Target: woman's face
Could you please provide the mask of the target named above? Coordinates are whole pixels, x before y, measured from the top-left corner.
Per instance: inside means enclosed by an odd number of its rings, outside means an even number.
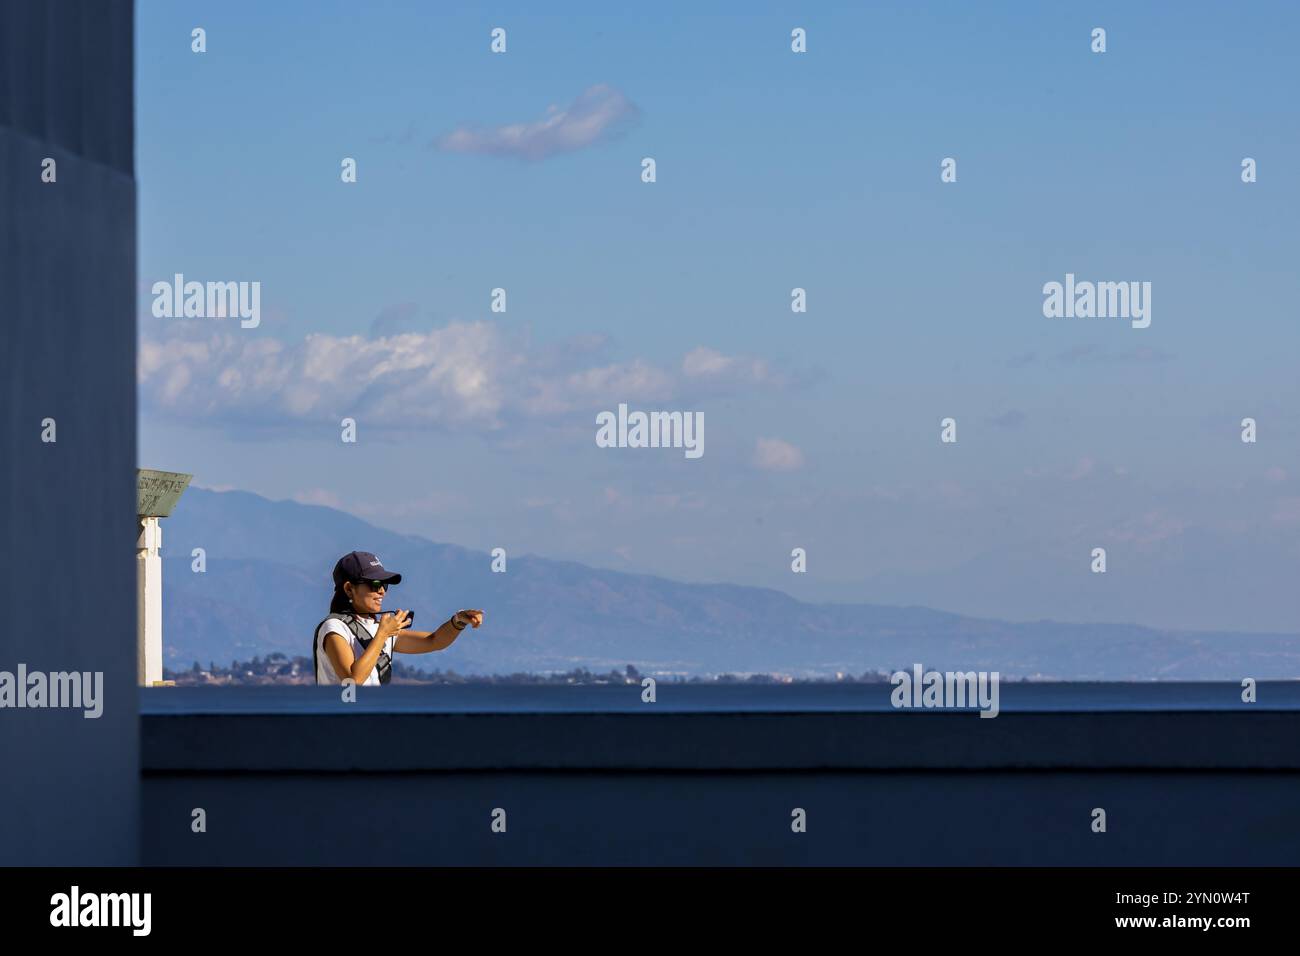
[[[375,588],[365,582],[354,582],[350,584],[352,604],[356,612],[366,614],[378,614],[382,609],[383,599],[387,588],[382,584]]]

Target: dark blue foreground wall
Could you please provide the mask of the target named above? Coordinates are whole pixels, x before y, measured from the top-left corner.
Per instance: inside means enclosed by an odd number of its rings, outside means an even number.
[[[135,480],[136,450],[135,353],[136,195],[133,162],[133,12],[130,0],[0,0],[0,384],[0,535],[8,604],[17,588],[28,614],[9,616],[0,632],[0,670],[14,673],[21,662],[31,670],[103,672],[103,716],[89,721],[79,711],[0,709],[0,864],[126,864],[138,861],[138,723],[135,681]],[[42,160],[55,159],[57,181],[41,182]],[[55,419],[55,443],[42,442],[42,420]]]
[[[1294,866],[1300,857],[1295,774],[1113,773],[699,773],[497,773],[364,776],[276,775],[200,779],[164,775],[145,779],[145,863],[163,865],[752,865],[1007,865]],[[1108,834],[1088,831],[1089,810],[1098,804],[1111,811]],[[189,809],[202,805],[209,812],[209,834],[188,833]],[[498,835],[489,832],[489,811],[498,805],[508,811],[508,831]],[[790,832],[791,807],[808,810],[807,834]]]
[[[322,865],[1293,865],[1300,860],[1300,684],[1261,684],[1259,704],[1242,704],[1236,685],[1003,685],[1001,716],[985,720],[970,712],[894,711],[886,688],[660,688],[658,704],[641,704],[638,688],[384,688],[345,706],[334,691],[300,688],[148,690],[143,705],[143,859],[150,865]],[[791,832],[791,812],[806,810],[807,833]],[[193,809],[206,811],[207,833],[191,831]],[[1092,810],[1107,813],[1107,833],[1092,832]],[[506,833],[491,832],[492,812],[506,810]]]

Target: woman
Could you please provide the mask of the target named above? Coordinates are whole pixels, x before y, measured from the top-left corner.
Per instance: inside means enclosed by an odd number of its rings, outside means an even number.
[[[406,630],[412,619],[411,612],[398,610],[384,615],[382,605],[389,586],[400,583],[402,575],[385,569],[375,554],[353,551],[338,560],[333,572],[335,589],[328,617],[317,627],[313,647],[316,684],[340,684],[349,677],[359,685],[375,686],[388,683],[391,677],[391,658],[393,653],[426,653],[448,647],[466,626],[479,627],[484,619],[482,610],[460,610],[434,632]]]

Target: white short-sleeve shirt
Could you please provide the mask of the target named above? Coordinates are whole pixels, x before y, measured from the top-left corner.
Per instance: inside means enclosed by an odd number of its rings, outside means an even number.
[[[322,623],[315,636],[316,648],[316,684],[342,685],[342,679],[336,674],[324,647],[325,634],[337,633],[345,638],[352,650],[354,658],[360,658],[365,650],[346,624],[336,619],[331,619]],[[371,637],[377,635],[378,621],[365,617],[359,616],[355,618]],[[380,685],[378,664],[376,665],[361,686],[376,686]],[[392,635],[385,643],[384,649],[392,658],[397,635]]]

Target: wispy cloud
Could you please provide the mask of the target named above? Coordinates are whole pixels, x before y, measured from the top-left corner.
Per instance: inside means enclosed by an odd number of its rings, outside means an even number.
[[[552,104],[542,119],[490,127],[464,125],[436,138],[431,145],[444,152],[503,156],[536,161],[560,154],[580,150],[615,138],[624,132],[640,115],[639,109],[619,91],[605,84],[597,84],[584,91],[564,110]]]
[[[1277,500],[1271,518],[1275,524],[1286,525],[1300,523],[1300,497],[1284,497]]]
[[[731,387],[772,385],[783,386],[792,383],[789,376],[775,372],[765,360],[749,356],[725,354],[704,346],[698,346],[684,356],[681,366],[682,374],[697,384],[726,388]]]
[[[337,424],[344,416],[386,427],[498,431],[514,421],[562,420],[626,402],[692,401],[701,395],[701,376],[712,394],[780,386],[760,359],[693,349],[679,366],[662,367],[641,358],[610,362],[601,355],[603,344],[587,335],[540,349],[522,336],[508,336],[496,322],[454,322],[434,330],[373,337],[312,334],[296,344],[193,322],[167,323],[159,335],[146,335],[141,341],[138,366],[142,406],[163,416],[213,424],[278,427],[298,423]],[[708,369],[699,368],[700,355],[706,353]]]
[[[1110,529],[1109,536],[1113,540],[1140,545],[1151,545],[1182,534],[1190,527],[1189,521],[1171,514],[1161,509],[1157,509],[1143,514],[1126,522],[1120,526]]]
[[[302,504],[323,506],[336,509],[343,509],[344,505],[340,495],[329,490],[318,488],[310,488],[297,491],[290,497],[294,501]]]
[[[780,439],[760,437],[757,441],[754,457],[754,464],[762,470],[775,471],[794,471],[802,467],[804,463],[803,453],[797,447]]]
[[[1096,463],[1094,459],[1088,456],[1084,456],[1078,460],[1072,468],[1064,476],[1066,481],[1079,481],[1093,474],[1096,468]]]

